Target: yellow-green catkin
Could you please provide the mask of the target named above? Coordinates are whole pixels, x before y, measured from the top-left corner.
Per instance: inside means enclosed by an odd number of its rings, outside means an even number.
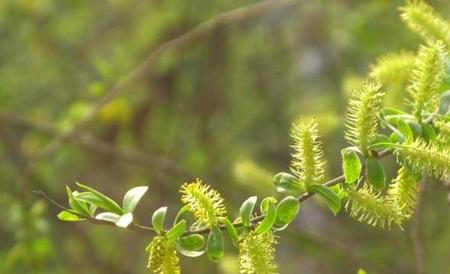
[[[363,154],[367,155],[368,151],[368,147],[377,133],[379,125],[378,119],[382,106],[383,99],[385,94],[381,89],[381,82],[366,82],[361,89],[353,91],[348,107],[346,117],[346,126],[345,137],[348,142],[358,147]]]
[[[308,190],[308,186],[314,183],[321,183],[324,178],[324,168],[325,164],[324,155],[319,138],[317,124],[315,120],[311,120],[310,122],[301,121],[297,123],[294,123],[291,132],[291,136],[294,141],[293,147],[294,151],[292,155],[291,170],[299,179],[305,188],[305,192]]]
[[[241,274],[277,274],[277,266],[275,262],[275,246],[277,242],[274,234],[270,231],[266,233],[258,234],[251,230],[239,243],[239,269]]]
[[[416,0],[414,1],[408,1],[406,5],[400,8],[401,14],[401,18],[405,21],[409,28],[416,32],[424,39],[429,41],[432,40],[441,40],[445,42],[450,49],[450,25],[447,21],[437,14],[431,6],[421,0]]]
[[[410,83],[407,89],[412,99],[411,104],[413,107],[413,113],[420,122],[422,118],[423,111],[430,112],[435,111],[438,105],[440,90],[445,70],[445,63],[447,52],[445,51],[444,44],[440,41],[435,41],[426,46],[420,46],[412,74]]]
[[[165,236],[155,236],[152,241],[147,248],[147,250],[149,253],[148,266],[152,271],[153,273],[166,274],[181,274],[180,266],[180,262],[173,244],[169,242]]]
[[[224,205],[224,200],[219,192],[211,188],[211,186],[202,183],[201,179],[197,179],[195,182],[183,184],[180,189],[180,193],[182,194],[181,201],[187,205],[189,210],[195,217],[198,220],[202,223],[207,225],[210,227],[216,226],[219,222],[219,218],[226,216],[226,209]]]

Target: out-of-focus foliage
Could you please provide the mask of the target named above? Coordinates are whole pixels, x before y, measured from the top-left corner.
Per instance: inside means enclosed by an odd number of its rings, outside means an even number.
[[[315,118],[324,137],[329,177],[338,174],[341,168],[339,148],[344,144],[342,115],[349,92],[360,85],[369,65],[382,54],[403,49],[416,52],[420,37],[401,24],[397,8],[404,1],[300,1],[293,7],[270,10],[237,23],[218,27],[201,40],[180,50],[169,52],[160,58],[147,76],[126,89],[123,95],[106,105],[92,124],[83,130],[81,141],[64,142],[54,153],[34,163],[33,172],[28,172],[29,159],[44,147],[56,133],[66,131],[83,118],[108,89],[131,71],[162,43],[223,12],[256,2],[243,0],[223,1],[144,1],[104,0],[100,1],[0,0],[0,106],[1,110],[0,123],[0,273],[148,273],[148,269],[135,261],[145,261],[146,235],[84,224],[66,225],[54,218],[58,210],[32,196],[32,189],[43,189],[60,202],[65,199],[64,185],[79,180],[109,191],[110,196],[120,199],[125,190],[137,185],[148,185],[151,190],[135,216],[150,224],[149,214],[163,203],[179,205],[177,189],[184,182],[200,176],[214,182],[214,187],[229,198],[229,205],[237,205],[248,195],[267,187],[266,175],[289,165],[289,125],[301,115]],[[409,234],[395,230],[385,232],[358,225],[344,216],[334,219],[319,207],[306,203],[293,231],[282,238],[278,258],[281,273],[354,273],[361,267],[369,273],[409,273],[415,270],[415,259]],[[423,200],[422,219],[422,234],[426,252],[426,266],[430,273],[450,273],[443,254],[450,254],[449,213],[442,185],[428,184]],[[186,273],[235,273],[239,263],[234,255],[227,255],[220,265],[212,265],[205,259],[188,260],[183,268]],[[395,79],[386,88],[387,106],[400,106],[404,88],[409,82]],[[450,7],[447,0],[429,1],[446,19],[450,19]],[[134,157],[136,150],[152,157]],[[450,79],[444,79],[443,86],[450,87]],[[388,169],[387,178],[395,177]],[[116,154],[118,148],[126,154]]]

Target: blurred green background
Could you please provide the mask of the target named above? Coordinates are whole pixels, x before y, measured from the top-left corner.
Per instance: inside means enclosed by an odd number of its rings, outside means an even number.
[[[115,83],[123,79],[163,43],[179,36],[206,20],[217,17],[221,13],[254,3],[246,0],[211,1],[203,0],[127,0],[0,0],[0,274],[50,273],[147,273],[145,248],[152,236],[141,233],[83,223],[64,223],[56,220],[57,209],[32,194],[35,189],[44,190],[57,201],[66,203],[65,185],[73,185],[75,180],[88,184],[119,200],[128,188],[147,184],[151,189],[137,209],[137,220],[149,226],[151,213],[160,206],[168,204],[171,217],[180,206],[178,186],[199,176],[224,194],[230,213],[234,216],[241,202],[250,195],[276,195],[271,185],[272,176],[279,171],[286,171],[290,160],[289,125],[301,116],[314,117],[319,121],[328,162],[327,179],[340,175],[340,150],[344,145],[342,119],[347,95],[360,83],[377,56],[391,51],[416,50],[420,39],[399,20],[397,7],[405,1],[307,0],[275,5],[226,24],[216,24],[207,34],[179,49],[171,50],[161,55],[143,77],[126,86],[122,93],[102,108],[94,120],[42,157],[35,158],[54,136],[68,130],[85,116]],[[418,273],[411,234],[418,227],[422,240],[427,273],[450,274],[450,214],[445,187],[430,180],[424,192],[420,226],[408,223],[402,232],[398,227],[385,231],[358,223],[342,213],[336,218],[318,201],[306,201],[295,224],[281,234],[278,258],[281,273],[325,274],[354,273],[362,267],[370,274]],[[184,273],[237,273],[235,253],[229,244],[225,259],[219,264],[212,264],[205,257],[181,260]],[[401,105],[405,95],[398,87],[390,87],[386,105]],[[450,18],[448,0],[428,1],[446,18]],[[384,161],[386,169],[395,168],[395,161],[389,159]]]

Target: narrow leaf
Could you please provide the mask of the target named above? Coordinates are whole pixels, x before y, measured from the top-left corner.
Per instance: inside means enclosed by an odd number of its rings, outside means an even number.
[[[311,191],[318,194],[318,195],[324,199],[327,204],[329,208],[333,213],[335,215],[340,211],[341,207],[341,201],[338,196],[334,191],[327,187],[323,185],[317,184],[315,184],[311,186]]]
[[[182,250],[193,251],[197,251],[201,250],[204,246],[205,242],[205,240],[203,236],[199,234],[193,234],[188,236],[182,237],[177,240],[178,244],[184,249]]]
[[[238,235],[236,229],[228,218],[223,218],[222,221],[224,224],[230,237],[232,241],[233,245],[237,247],[238,245]]]
[[[161,207],[154,212],[152,216],[152,224],[157,234],[161,234],[161,233],[164,229],[164,223],[167,210],[167,207]]]
[[[121,215],[124,213],[123,209],[114,201],[110,198],[98,191],[88,186],[82,184],[78,182],[75,183],[81,188],[85,190],[93,193],[96,197],[102,201],[102,203],[97,205],[102,208],[118,214]]]
[[[133,220],[133,216],[131,212],[130,212],[120,216],[120,217],[116,222],[116,226],[124,228],[126,228],[131,224]]]
[[[207,253],[210,260],[216,262],[220,260],[223,257],[224,253],[224,243],[223,234],[221,230],[217,227],[215,226],[211,228],[211,230],[209,234],[207,245]]]
[[[123,208],[124,212],[128,213],[129,212],[133,212],[136,206],[139,201],[147,191],[148,190],[148,186],[139,186],[131,189],[125,194],[123,201]]]
[[[355,151],[348,149],[343,149],[341,152],[343,163],[343,171],[345,179],[346,184],[353,184],[359,179],[361,171],[362,166],[358,157]]]
[[[257,196],[251,196],[253,197],[249,197],[246,201],[244,201],[240,208],[240,216],[245,227],[248,227],[250,224],[252,213],[254,209],[257,200]]]
[[[300,208],[300,204],[298,200],[296,198],[292,196],[286,196],[277,206],[277,215],[275,223],[276,229],[278,231],[285,229],[290,223],[294,220],[298,213]]]
[[[57,216],[59,220],[64,221],[72,222],[76,221],[80,221],[85,220],[84,218],[80,218],[79,216],[68,211],[61,211]]]
[[[274,176],[274,184],[278,192],[297,192],[301,190],[301,185],[298,180],[294,175],[284,172],[280,172]]]
[[[382,166],[378,159],[372,157],[368,157],[366,160],[366,177],[367,183],[371,185],[374,189],[379,190],[380,190],[385,187],[385,183],[386,179],[383,167]]]
[[[120,215],[116,214],[117,213],[108,212],[104,212],[96,215],[95,219],[106,221],[110,222],[115,223],[120,219]]]
[[[264,209],[265,217],[257,227],[256,226],[255,233],[260,234],[264,233],[270,230],[274,224],[276,220],[277,216],[277,209],[275,205],[276,201],[275,202],[272,200],[266,199],[266,205],[262,206],[266,209]]]
[[[173,242],[183,235],[186,229],[186,221],[184,220],[182,220],[179,222],[174,226],[167,232],[167,236],[168,240]]]

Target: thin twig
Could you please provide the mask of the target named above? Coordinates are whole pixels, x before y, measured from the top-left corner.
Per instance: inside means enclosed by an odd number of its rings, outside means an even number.
[[[345,180],[344,174],[330,180],[322,184],[328,187],[333,186]],[[137,224],[138,223],[133,223],[133,226],[128,228],[133,230],[148,231],[154,232],[153,228]],[[203,229],[194,230],[185,232],[184,236],[195,234],[206,234],[210,232],[210,228],[201,228]],[[305,193],[297,197],[297,199],[301,204],[308,199],[315,195],[315,193]],[[265,214],[260,214],[251,219],[251,224],[255,225],[259,222],[265,218]],[[45,193],[41,191],[37,191],[36,194],[44,193],[46,195],[39,195],[41,196],[60,208],[65,208],[48,197]],[[114,226],[114,224],[108,222],[104,223],[104,221],[100,222],[96,219],[92,218],[87,220],[97,224],[105,224]],[[386,149],[378,154],[378,158],[382,158],[390,154]],[[234,228],[240,227],[244,224],[242,222],[233,223]],[[217,227],[222,230],[226,229],[226,226],[223,224],[221,224]]]
[[[48,196],[44,191],[40,190],[36,190],[32,192],[38,196],[46,200],[57,208],[61,210],[67,211],[72,213],[72,214],[76,215],[82,219],[86,220],[94,224],[104,225],[108,226],[112,226],[116,227],[114,223],[85,216],[82,216],[70,209],[57,202]],[[153,228],[141,225],[134,222],[133,222],[126,228],[128,229],[136,231],[154,232]]]

